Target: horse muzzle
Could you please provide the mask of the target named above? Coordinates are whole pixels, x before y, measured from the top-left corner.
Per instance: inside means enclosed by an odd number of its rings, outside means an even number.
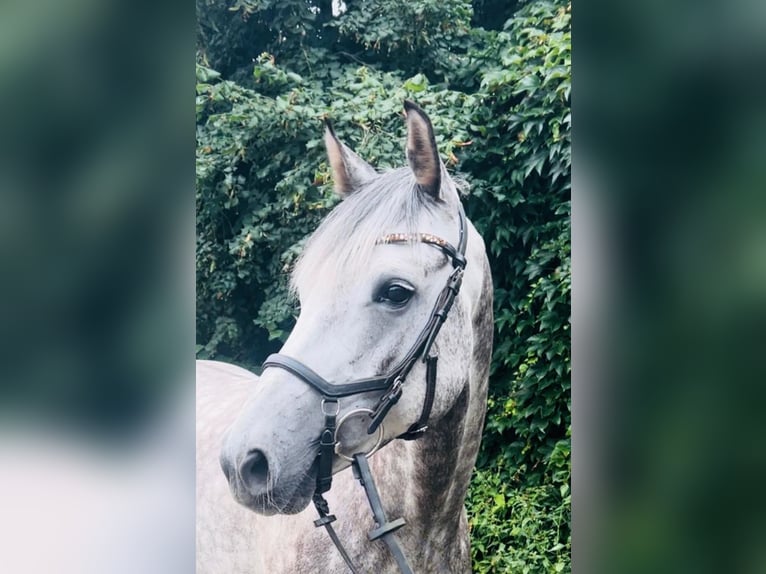
[[[279,513],[292,514],[299,512],[307,506],[314,491],[317,471],[316,447],[307,450],[302,457],[295,456],[281,464],[275,452],[267,446],[244,449],[231,446],[228,437],[219,459],[220,465],[235,500],[246,507],[260,514],[271,515]],[[333,474],[349,466],[354,454],[361,453],[370,456],[384,444],[384,427],[380,425],[372,435],[367,433],[374,410],[366,408],[354,408],[338,415],[338,422],[333,439],[335,455]],[[291,463],[299,463],[301,458],[309,468],[292,468]],[[284,463],[290,464],[289,468],[284,467]]]
[[[307,454],[308,468],[291,472],[280,471],[277,461],[266,449],[252,448],[239,455],[230,456],[225,447],[219,459],[222,470],[229,484],[231,493],[237,502],[259,514],[270,516],[276,514],[296,514],[307,507],[313,494],[316,477],[316,462],[311,454]]]

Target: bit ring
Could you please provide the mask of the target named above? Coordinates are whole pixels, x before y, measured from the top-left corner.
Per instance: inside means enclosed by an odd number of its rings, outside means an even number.
[[[353,462],[353,455],[358,453],[356,452],[349,456],[345,454],[341,451],[341,444],[338,438],[338,433],[344,424],[350,417],[361,413],[369,415],[370,419],[374,415],[374,411],[367,408],[358,408],[345,413],[338,421],[335,433],[335,454],[347,461]],[[370,456],[376,452],[381,446],[384,434],[383,429],[383,424],[381,423],[376,430],[377,435],[377,439],[374,445],[368,452],[364,453],[364,456]]]

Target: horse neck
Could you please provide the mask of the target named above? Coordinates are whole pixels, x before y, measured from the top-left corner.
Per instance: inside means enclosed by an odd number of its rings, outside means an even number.
[[[480,441],[481,425],[470,424],[471,388],[467,385],[449,412],[437,422],[431,426],[421,442],[415,443],[413,447],[416,469],[418,496],[417,514],[424,525],[443,524],[448,528],[456,527],[463,510],[464,501]]]

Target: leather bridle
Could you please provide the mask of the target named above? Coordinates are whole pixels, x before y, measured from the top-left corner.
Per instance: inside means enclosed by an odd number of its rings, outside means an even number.
[[[443,239],[427,233],[407,234],[390,234],[378,239],[377,244],[421,242],[438,248],[451,259],[453,270],[438,297],[428,321],[407,353],[387,374],[343,383],[331,383],[298,360],[282,354],[271,354],[263,364],[263,368],[280,368],[289,372],[322,394],[321,409],[324,419],[324,428],[320,435],[318,458],[318,473],[313,501],[320,516],[315,522],[316,527],[324,526],[352,573],[358,572],[339,540],[331,524],[337,518],[329,513],[329,505],[322,495],[331,489],[333,457],[338,454],[351,461],[355,476],[365,489],[377,526],[368,536],[371,541],[381,538],[388,547],[402,572],[412,573],[393,532],[406,524],[402,518],[389,522],[386,518],[366,458],[379,447],[383,436],[381,425],[393,406],[398,402],[402,394],[402,387],[415,364],[421,359],[426,363],[426,393],[420,416],[398,439],[415,440],[426,432],[435,396],[437,357],[431,354],[431,348],[459,292],[466,263],[467,224],[463,208],[459,203],[459,240],[456,248]],[[371,451],[349,457],[338,452],[337,419],[340,409],[339,399],[372,391],[383,391],[374,411],[359,409],[370,414],[370,423],[367,430],[368,436],[378,431],[379,439]]]

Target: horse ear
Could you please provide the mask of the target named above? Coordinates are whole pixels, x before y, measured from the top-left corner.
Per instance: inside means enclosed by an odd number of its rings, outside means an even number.
[[[335,192],[341,197],[345,197],[352,193],[362,185],[372,179],[377,175],[375,170],[348,147],[338,139],[329,120],[325,120],[325,129],[324,140],[333,176]]]
[[[440,198],[442,166],[435,140],[432,124],[424,111],[412,101],[405,100],[404,105],[407,122],[407,146],[406,150],[408,162],[420,189],[436,199]]]

